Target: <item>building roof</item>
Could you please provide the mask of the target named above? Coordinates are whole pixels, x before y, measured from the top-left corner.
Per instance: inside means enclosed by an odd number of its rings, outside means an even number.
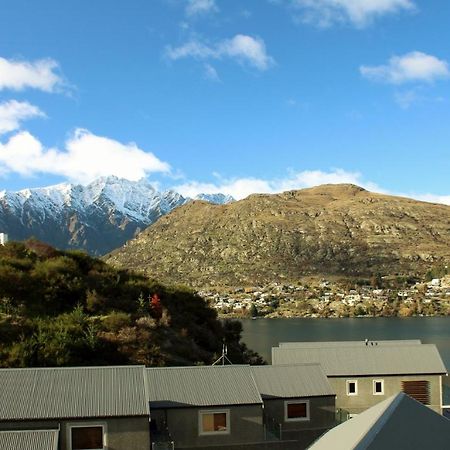
[[[298,348],[278,347],[272,348],[272,361],[273,365],[303,363],[320,363],[327,376],[349,376],[412,374],[445,374],[447,371],[435,345],[429,344],[416,344],[418,345],[358,346],[351,347],[347,346],[320,347],[316,348]]]
[[[204,366],[160,368],[150,368],[146,369],[150,406],[154,408],[205,406],[217,406],[251,404],[261,404],[262,400],[251,372],[250,366],[234,366]]]
[[[69,418],[106,417],[123,416],[138,416],[149,415],[149,410],[146,392],[144,372],[144,366],[133,366],[129,367],[89,367],[67,368],[11,369],[0,369],[0,420],[19,420]]]
[[[387,449],[406,450],[441,449],[448,448],[450,440],[450,421],[402,392],[376,405],[357,416],[332,429],[315,442],[309,449],[314,450],[347,450],[351,449],[358,450],[383,450]]]
[[[319,341],[283,342],[279,343],[279,347],[286,348],[307,348],[330,347],[342,347],[347,346],[351,347],[358,346],[366,346],[366,340],[360,340],[358,341]],[[371,346],[376,345],[387,346],[412,345],[421,344],[421,340],[417,339],[410,340],[368,340],[367,345]]]
[[[300,365],[258,366],[251,367],[258,389],[262,397],[266,399],[271,398],[292,398],[322,396],[334,396],[335,393],[321,367],[317,364],[302,364]]]
[[[58,440],[59,430],[21,430],[19,431],[0,431],[0,450],[57,450],[58,446]]]

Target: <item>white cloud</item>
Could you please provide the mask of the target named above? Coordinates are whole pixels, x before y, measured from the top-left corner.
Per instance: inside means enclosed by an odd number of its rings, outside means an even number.
[[[406,195],[409,197],[419,200],[432,203],[436,203],[441,204],[450,205],[450,195],[446,195],[426,194],[413,194],[411,195]]]
[[[83,183],[87,183],[101,176],[114,175],[132,180],[138,180],[151,173],[160,172],[167,173],[171,170],[168,164],[160,160],[152,153],[142,150],[133,143],[123,144],[110,138],[97,136],[84,129],[77,129],[68,140],[64,150],[52,149],[45,149],[37,139],[29,133],[24,131],[13,136],[4,144],[0,144],[0,174],[14,173],[26,176],[30,176],[38,174],[52,174],[66,177],[72,181]]]
[[[14,60],[10,60],[0,57],[0,91],[7,89],[18,91],[28,88],[32,88],[48,92],[54,92],[62,89],[64,85],[64,81],[58,73],[59,66],[57,62],[51,59],[43,59],[32,62]]]
[[[194,16],[217,12],[218,8],[215,0],[188,0],[188,3],[186,7],[186,14],[189,16]]]
[[[450,195],[446,195],[426,194],[393,192],[382,188],[374,182],[368,181],[358,172],[352,172],[341,169],[337,169],[330,171],[310,170],[288,173],[286,177],[278,179],[265,179],[249,177],[245,178],[239,178],[223,179],[219,174],[212,174],[217,178],[217,182],[213,183],[204,183],[195,181],[189,182],[173,187],[173,189],[185,196],[193,198],[197,195],[202,193],[210,194],[222,193],[226,195],[230,195],[237,200],[242,199],[252,194],[262,193],[269,194],[273,194],[291,190],[295,190],[313,187],[325,184],[353,184],[364,188],[372,192],[405,197],[427,202],[450,205]]]
[[[264,41],[260,38],[237,34],[233,38],[223,40],[213,45],[208,45],[197,40],[190,41],[179,47],[173,48],[169,46],[166,50],[166,54],[169,59],[176,60],[189,57],[200,60],[217,59],[229,58],[249,65],[261,70],[266,70],[275,63],[272,57],[268,55]]]
[[[213,66],[208,63],[205,63],[204,67],[205,71],[205,77],[210,80],[215,81],[220,81],[220,78],[216,70]]]
[[[320,27],[328,27],[336,23],[342,23],[349,22],[359,28],[364,27],[378,17],[399,12],[403,10],[415,10],[415,3],[411,0],[287,0],[288,4],[300,12],[299,20],[308,23],[312,23]]]
[[[246,178],[218,179],[217,183],[203,183],[194,181],[182,184],[174,187],[175,190],[186,196],[193,197],[201,193],[210,194],[221,193],[232,196],[236,199],[242,199],[253,193],[277,193],[285,191],[306,188],[316,186],[323,184],[332,184],[349,183],[358,185],[377,192],[384,192],[374,183],[366,182],[360,173],[356,172],[350,172],[340,169],[328,172],[318,170],[312,171],[291,172],[285,178],[279,179],[268,180],[250,177]]]
[[[27,102],[21,102],[14,100],[0,103],[0,135],[9,132],[16,130],[20,127],[22,121],[38,117],[45,117],[45,114],[37,107]]]
[[[417,51],[413,51],[402,56],[393,56],[386,65],[374,66],[361,66],[360,71],[363,76],[373,81],[388,83],[397,85],[410,82],[425,82],[429,83],[438,79],[449,78],[450,74],[449,66],[447,61],[439,59],[437,57]]]

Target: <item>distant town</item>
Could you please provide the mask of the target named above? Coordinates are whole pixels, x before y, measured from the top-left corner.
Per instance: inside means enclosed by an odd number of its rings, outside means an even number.
[[[378,284],[389,284],[390,287],[379,288],[376,280],[372,280],[372,284],[353,283],[349,281],[331,281],[324,279],[294,284],[272,283],[265,286],[235,288],[227,290],[205,290],[199,292],[222,317],[255,317],[275,318],[279,317],[342,318],[346,317],[433,316],[450,315],[450,276],[447,275],[441,278],[432,278],[426,281],[418,281],[399,287],[392,287],[392,284],[380,279]]]

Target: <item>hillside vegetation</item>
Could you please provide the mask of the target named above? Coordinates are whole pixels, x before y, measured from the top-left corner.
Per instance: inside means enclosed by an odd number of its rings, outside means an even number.
[[[202,298],[187,289],[167,287],[143,276],[123,270],[117,270],[99,260],[77,251],[59,251],[38,241],[32,240],[22,243],[12,242],[0,247],[0,366],[9,367],[126,364],[165,365],[210,364],[220,355],[223,341],[227,343],[230,359],[236,363],[259,362],[259,357],[247,349],[240,341],[241,325],[237,322],[220,322],[214,310],[210,309]]]
[[[243,200],[226,205],[213,205],[197,201],[178,208],[160,219],[124,246],[108,255],[105,260],[117,267],[127,267],[158,276],[165,280],[201,287],[214,286],[253,286],[271,282],[292,282],[307,276],[370,277],[376,275],[422,275],[432,268],[450,262],[450,206],[427,203],[404,198],[372,193],[353,185],[326,185],[313,188],[273,195],[253,195]]]

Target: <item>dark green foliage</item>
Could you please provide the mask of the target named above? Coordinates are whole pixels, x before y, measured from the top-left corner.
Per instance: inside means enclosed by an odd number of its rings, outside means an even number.
[[[221,350],[224,338],[231,350],[231,360],[236,363],[260,362],[257,356],[240,343],[241,332],[240,323],[223,324],[217,319],[217,315],[202,298],[186,288],[167,287],[135,273],[116,269],[79,251],[59,251],[34,239],[23,243],[11,242],[0,248],[0,366],[9,367],[120,364],[172,365],[211,364]]]

